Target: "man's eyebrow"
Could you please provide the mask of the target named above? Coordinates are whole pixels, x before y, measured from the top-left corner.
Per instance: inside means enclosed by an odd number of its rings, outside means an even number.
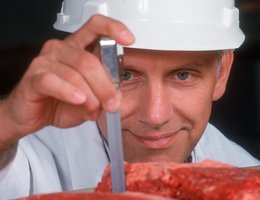
[[[178,64],[171,67],[173,69],[179,70],[180,69],[190,69],[203,68],[208,66],[214,63],[212,62],[214,61],[210,62],[204,62],[192,61],[188,61],[190,62],[182,63]]]

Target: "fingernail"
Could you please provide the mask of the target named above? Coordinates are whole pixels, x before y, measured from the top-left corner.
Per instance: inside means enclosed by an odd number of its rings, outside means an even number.
[[[119,106],[119,100],[116,98],[112,98],[108,100],[105,104],[105,110],[107,110],[109,112],[114,112],[118,110]]]
[[[73,95],[73,102],[76,103],[81,103],[85,102],[86,98],[86,95],[80,91],[76,91]]]
[[[128,43],[133,42],[133,35],[128,31],[124,30],[123,32],[122,30],[120,34],[122,38],[125,38],[123,39],[127,41],[125,42],[130,42]]]

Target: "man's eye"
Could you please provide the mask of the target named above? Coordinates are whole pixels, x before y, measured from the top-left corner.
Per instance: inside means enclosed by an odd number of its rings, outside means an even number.
[[[128,81],[132,79],[133,74],[131,72],[125,71],[121,73],[120,74],[120,80],[123,81]]]
[[[181,71],[183,72],[178,72],[176,75],[179,80],[185,80],[189,78],[190,74],[187,72]]]

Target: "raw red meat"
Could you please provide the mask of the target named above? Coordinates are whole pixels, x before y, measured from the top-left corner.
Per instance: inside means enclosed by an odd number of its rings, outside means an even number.
[[[147,194],[135,192],[129,192],[117,194],[109,193],[69,193],[64,192],[62,193],[57,193],[37,195],[32,196],[25,198],[19,199],[22,200],[169,200],[168,198],[164,198],[164,197]]]
[[[126,184],[127,191],[135,191],[161,195],[167,197],[175,198],[181,200],[208,200],[206,199],[215,200],[253,200],[260,199],[260,170],[256,169],[249,169],[233,167],[222,163],[210,161],[203,161],[205,162],[191,164],[161,163],[143,163],[125,164]],[[97,186],[96,191],[111,192],[111,187],[110,170],[108,166],[105,171],[102,180]]]

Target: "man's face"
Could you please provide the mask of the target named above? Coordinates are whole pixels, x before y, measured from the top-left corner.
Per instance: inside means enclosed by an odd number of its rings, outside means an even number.
[[[122,95],[121,111],[122,132],[124,151],[124,157],[126,161],[131,162],[156,161],[164,161],[183,162],[189,156],[202,135],[208,122],[211,111],[212,101],[218,99],[222,94],[224,89],[220,85],[219,71],[217,69],[217,52],[176,52],[142,50],[132,49],[125,49],[124,60],[120,70],[121,82],[120,88]],[[105,116],[103,112],[98,122],[103,134],[107,136]]]

